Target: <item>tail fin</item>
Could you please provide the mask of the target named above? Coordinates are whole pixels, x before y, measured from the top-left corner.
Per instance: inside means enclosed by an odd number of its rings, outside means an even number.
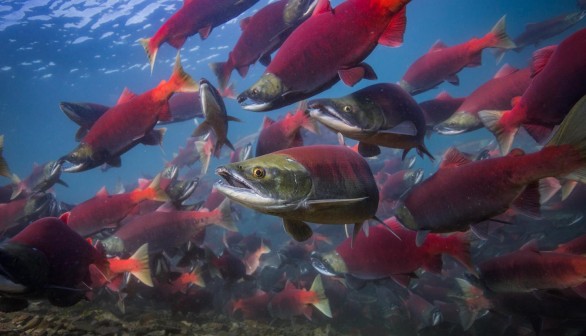
[[[150,287],[153,287],[153,283],[152,281],[149,263],[148,247],[148,243],[145,243],[129,258],[137,262],[137,266],[129,272],[141,281],[141,282]]]
[[[316,297],[316,302],[312,302],[312,305],[315,307],[325,315],[330,318],[332,318],[332,315],[328,299],[325,294],[321,277],[320,275],[317,275],[310,289],[310,291],[315,293]]]
[[[139,42],[143,47],[147,55],[149,62],[151,71],[151,75],[152,73],[154,68],[154,64],[158,50],[158,46],[155,45],[151,43],[152,39],[150,38],[142,38],[144,39],[139,39]]]
[[[191,283],[198,286],[202,288],[205,288],[206,286],[205,281],[202,275],[201,276],[201,271],[199,268],[195,268],[190,274],[191,275],[193,280],[192,279]]]
[[[505,53],[506,53],[506,49],[501,48],[497,48],[492,51],[494,52],[492,52],[496,60],[496,62],[497,64],[501,62],[504,57]]]
[[[507,154],[510,150],[515,136],[518,130],[518,126],[511,127],[504,124],[502,120],[503,116],[511,112],[509,111],[484,110],[479,112],[479,116],[484,126],[494,134],[499,144],[500,150],[503,155]]]
[[[224,62],[210,63],[209,65],[211,69],[217,78],[218,79],[219,87],[222,90],[226,89],[232,73],[233,69],[232,63],[229,58],[228,62]]]
[[[10,177],[12,181],[12,192],[10,200],[14,200],[15,199],[25,191],[26,187],[25,185],[16,174],[12,174]]]
[[[238,231],[237,227],[236,227],[234,222],[234,218],[232,214],[231,205],[229,199],[225,199],[218,207],[216,210],[212,210],[218,214],[218,218],[215,223],[215,224],[224,228],[230,231]]]
[[[199,89],[198,84],[192,79],[190,75],[185,72],[181,64],[180,59],[179,53],[177,53],[176,59],[174,67],[173,72],[169,80],[169,83],[173,92],[197,92]]]
[[[586,183],[586,96],[583,96],[574,106],[565,118],[552,138],[547,144],[546,146],[556,146],[569,145],[579,152],[581,159],[582,167],[576,170],[566,177],[566,178]]]
[[[0,175],[3,176],[10,178],[12,177],[12,175],[9,168],[7,163],[4,158],[2,154],[4,146],[4,135],[0,135]]]
[[[487,47],[499,48],[504,49],[512,49],[516,47],[516,45],[512,39],[507,35],[506,30],[506,26],[505,21],[506,15],[499,20],[491,30],[487,36],[489,36],[487,43]]]
[[[161,180],[161,176],[159,173],[153,180],[147,188],[143,190],[137,190],[133,192],[133,198],[135,202],[139,202],[146,199],[159,201],[162,202],[166,202],[170,200],[169,196],[166,193],[160,186]]]
[[[311,132],[315,134],[319,134],[319,129],[317,123],[314,119],[310,117],[308,113],[306,113],[307,109],[307,100],[303,100],[305,101],[300,102],[294,117],[300,119],[300,126]]]
[[[466,280],[458,278],[456,280],[462,294],[462,296],[452,296],[459,308],[459,312],[462,328],[465,330],[469,329],[473,324],[476,318],[480,316],[482,311],[490,309],[490,303],[483,295],[482,290],[474,286]]]
[[[236,95],[234,85],[233,83],[230,83],[227,87],[222,90],[221,95],[222,97],[230,99],[236,99]]]

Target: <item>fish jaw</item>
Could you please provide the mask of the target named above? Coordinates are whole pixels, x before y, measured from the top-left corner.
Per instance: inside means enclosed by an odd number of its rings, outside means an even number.
[[[310,103],[309,108],[310,116],[329,128],[350,137],[359,135],[363,133],[363,129],[355,125],[350,119],[338,112],[336,108],[330,104],[328,104],[322,100],[318,100]]]
[[[347,267],[342,257],[334,250],[328,253],[322,254],[315,251],[312,252],[310,257],[312,266],[321,274],[328,276],[337,276],[342,275],[349,272],[348,271]]]
[[[253,85],[248,89],[240,94],[237,98],[238,103],[246,110],[255,111],[263,111],[269,109],[274,101],[282,97],[284,90],[281,79],[272,73],[266,73]]]
[[[285,216],[298,209],[304,207],[305,202],[312,192],[313,182],[310,174],[304,166],[287,155],[274,153],[230,164],[216,168],[216,174],[225,179],[215,184],[215,188],[230,199],[260,212],[281,216]],[[263,174],[254,175],[259,172]]]
[[[93,159],[93,151],[89,145],[85,143],[81,143],[75,150],[58,160],[62,163],[63,167],[63,171],[69,173],[81,172],[99,166],[101,163]]]
[[[478,129],[481,126],[479,118],[469,113],[462,111],[457,112],[448,119],[437,125],[434,128],[435,131],[441,134],[448,135],[454,135]]]

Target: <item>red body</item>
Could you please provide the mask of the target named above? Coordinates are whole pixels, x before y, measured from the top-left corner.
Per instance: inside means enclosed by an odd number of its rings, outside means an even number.
[[[397,12],[409,1],[393,1],[386,9],[382,3],[377,7],[379,1],[362,1],[346,1],[337,6],[334,10],[312,16],[295,30],[283,44],[264,73],[273,73],[281,80],[284,87],[284,92],[290,91],[299,92],[312,92],[324,86],[338,75],[338,71],[358,66],[375,48],[379,39]]]
[[[295,114],[288,114],[282,119],[272,123],[265,127],[260,131],[256,147],[256,156],[267,154],[280,150],[295,147],[303,146],[303,139],[300,130],[302,126],[306,121],[308,117],[303,113],[305,112],[300,110]]]
[[[349,274],[361,279],[378,279],[400,275],[410,274],[422,267],[437,273],[442,271],[442,253],[447,253],[469,264],[469,243],[461,233],[444,237],[437,234],[429,234],[421,247],[416,247],[416,233],[404,228],[393,218],[384,221],[400,239],[396,237],[386,228],[381,225],[371,226],[367,238],[362,230],[352,242],[350,237],[345,240],[335,249],[344,261]]]
[[[479,111],[484,110],[499,110],[510,109],[512,100],[516,97],[522,96],[525,91],[531,82],[531,68],[524,68],[504,75],[497,74],[495,77],[483,84],[471,93],[463,102],[456,112],[463,112],[477,116]]]
[[[317,303],[318,299],[316,293],[314,292],[303,289],[297,289],[290,283],[287,284],[284,290],[273,295],[268,307],[272,318],[289,319],[294,316],[304,315],[310,317],[313,309],[309,304]]]
[[[48,217],[39,220],[32,223],[17,235],[10,239],[10,242],[17,243],[34,248],[42,252],[47,258],[49,265],[48,284],[70,288],[75,288],[83,283],[87,285],[91,285],[91,281],[89,267],[91,264],[102,265],[106,263],[106,259],[91,245],[83,238],[57,218]]]
[[[584,160],[572,146],[564,145],[563,146],[547,147],[538,152],[525,155],[515,150],[509,156],[472,162],[458,166],[441,168],[432,176],[418,185],[414,186],[404,199],[404,205],[411,215],[398,215],[402,223],[412,229],[427,230],[438,232],[465,231],[471,225],[491,218],[505,212],[521,194],[529,184],[545,177],[566,175],[580,167]]]
[[[183,6],[170,18],[162,25],[152,38],[149,44],[155,46],[155,50],[162,44],[166,42],[178,50],[182,47],[188,37],[197,33],[201,30],[210,29],[217,26],[238,15],[258,1],[259,0],[185,0]],[[202,32],[202,37],[207,38],[206,34]]]
[[[533,124],[551,127],[561,123],[564,118],[574,105],[586,92],[586,58],[576,50],[586,50],[586,29],[582,29],[564,40],[551,55],[545,66],[533,79],[520,101],[509,113],[505,113],[499,122],[507,126],[518,126],[522,124]]]
[[[200,155],[196,147],[196,143],[197,139],[190,136],[187,140],[185,147],[180,147],[178,152],[176,156],[166,165],[169,166],[171,165],[176,166],[180,169],[186,166],[191,166],[200,159]]]

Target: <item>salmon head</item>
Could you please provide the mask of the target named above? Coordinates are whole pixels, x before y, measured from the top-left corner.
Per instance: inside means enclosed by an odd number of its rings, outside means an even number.
[[[283,19],[286,26],[291,26],[297,24],[297,23],[306,19],[311,16],[313,11],[318,4],[318,0],[288,0],[283,12]]]
[[[97,167],[107,161],[105,155],[101,155],[98,153],[94,153],[93,149],[86,143],[80,143],[76,149],[71,152],[60,159],[59,161],[63,163],[63,171],[68,172],[79,172],[91,169]]]
[[[313,185],[311,175],[303,165],[287,155],[273,153],[250,159],[245,161],[233,163],[217,168],[216,173],[225,180],[217,182],[214,186],[218,191],[234,201],[261,212],[272,214],[277,214],[289,212],[300,207],[311,194]]]
[[[311,263],[314,268],[320,273],[326,276],[337,276],[342,275],[348,272],[346,264],[341,256],[334,250],[327,253],[320,253],[315,251],[311,253]]]
[[[453,135],[462,133],[474,130],[480,127],[481,125],[479,118],[469,113],[462,111],[460,111],[455,113],[449,118],[434,127],[434,130],[439,133],[446,135]]]
[[[285,90],[281,79],[272,73],[266,73],[254,84],[250,88],[238,95],[237,100],[239,104],[241,104],[244,109],[254,111],[262,111],[267,109],[283,96]]]
[[[365,133],[374,133],[381,129],[385,123],[385,116],[378,107],[370,100],[359,100],[351,95],[335,99],[318,99],[310,101],[308,105],[311,117],[317,119],[318,121],[334,131],[340,132],[350,137],[355,136],[359,136]]]
[[[46,285],[49,266],[47,259],[43,253],[37,249],[15,243],[5,242],[0,247],[0,294],[8,296],[14,296],[33,293],[43,289]]]

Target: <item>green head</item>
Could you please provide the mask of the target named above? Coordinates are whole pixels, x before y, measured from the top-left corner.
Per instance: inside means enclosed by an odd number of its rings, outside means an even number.
[[[298,208],[302,202],[306,200],[311,193],[313,185],[311,176],[305,167],[287,155],[272,153],[255,158],[218,167],[215,172],[225,180],[217,182],[214,186],[217,190],[236,202],[261,212],[273,214],[284,213]]]
[[[482,126],[480,119],[474,115],[463,111],[455,112],[451,117],[439,124],[434,127],[434,130],[439,133],[446,135],[453,135],[463,133],[469,131],[476,130]]]
[[[348,272],[346,264],[341,256],[334,250],[327,253],[319,253],[315,251],[311,253],[311,262],[313,267],[320,273],[327,276],[335,276],[342,275]]]
[[[338,99],[318,99],[310,101],[308,104],[311,117],[316,119],[329,128],[347,135],[366,133],[371,131],[374,132],[382,127],[385,123],[385,118],[379,107],[370,99],[357,100],[352,94]]]
[[[262,111],[267,106],[282,96],[285,90],[284,89],[281,79],[272,73],[265,73],[258,81],[247,90],[242,93],[237,97],[237,101],[247,110],[258,111]]]

